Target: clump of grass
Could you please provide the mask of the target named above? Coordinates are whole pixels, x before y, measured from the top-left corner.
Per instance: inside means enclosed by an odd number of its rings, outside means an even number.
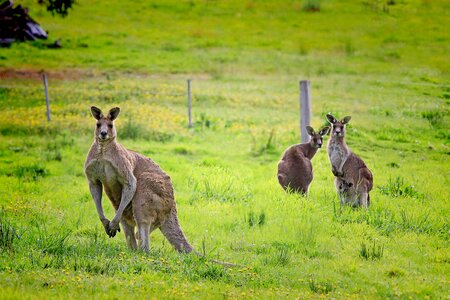
[[[278,250],[273,256],[271,261],[273,265],[285,266],[289,264],[290,260],[290,255],[289,250],[287,246],[280,246],[282,247],[277,247],[278,249],[276,250]]]
[[[16,229],[14,227],[6,217],[4,212],[0,209],[0,249],[5,250],[10,250],[13,248],[13,244],[17,237]]]
[[[397,163],[395,162],[391,162],[386,165],[392,168],[398,168],[401,166]]]
[[[173,151],[175,154],[184,155],[191,155],[193,154],[191,150],[189,148],[182,146],[178,146],[173,149]]]
[[[37,243],[42,252],[42,253],[59,254],[63,254],[67,247],[66,242],[68,238],[71,234],[71,231],[66,229],[67,230],[56,231],[55,233],[49,234],[47,231],[45,224],[38,224],[37,228],[38,230],[38,234]]]
[[[321,9],[320,0],[308,0],[303,4],[302,9],[303,11],[310,12],[320,12]]]
[[[158,131],[154,130],[150,130],[146,128],[142,125],[138,123],[133,121],[130,116],[125,124],[120,130],[118,134],[120,138],[127,139],[135,140],[140,139],[146,139],[155,141],[160,142],[167,142],[173,138],[173,134]]]
[[[352,56],[355,52],[355,48],[351,40],[346,40],[344,46],[345,52],[347,56]]]
[[[267,139],[262,145],[258,143],[255,137],[253,137],[253,144],[251,152],[254,156],[260,156],[267,153],[270,154],[274,153],[276,148],[275,145],[275,131],[276,130],[272,129]]]
[[[213,200],[223,202],[237,202],[248,201],[252,195],[248,188],[248,187],[244,180],[239,176],[231,173],[228,169],[219,167],[209,168],[205,173],[198,173],[192,175],[189,180],[189,185],[192,189],[193,193],[191,198],[191,202],[198,199]]]
[[[311,275],[308,284],[309,282],[309,287],[312,292],[319,294],[327,294],[331,292],[335,289],[332,284],[333,283],[327,282],[320,282],[316,280],[315,276]]]
[[[393,277],[399,277],[405,275],[405,271],[403,269],[397,268],[393,267],[395,268],[390,269],[386,274],[387,276],[392,278]]]
[[[138,124],[134,122],[133,122],[131,117],[130,116],[124,126],[120,129],[120,137],[126,139],[130,139],[135,140],[142,137],[144,132],[143,127]]]
[[[208,129],[212,128],[213,121],[212,123],[211,118],[204,113],[202,113],[201,112],[200,117],[195,123],[195,127],[200,129],[203,130],[206,128]]]
[[[359,256],[367,260],[375,260],[380,259],[383,257],[384,251],[384,246],[382,245],[377,245],[375,241],[373,241],[372,245],[367,246],[365,242],[362,242],[360,251],[359,252]]]
[[[422,233],[428,233],[439,229],[435,228],[429,218],[429,212],[422,212],[416,215],[413,213],[408,213],[404,210],[401,210],[400,215],[399,227],[403,230],[409,232],[409,231],[413,232]]]
[[[44,164],[38,163],[34,163],[30,165],[25,165],[19,166],[13,170],[13,175],[20,179],[29,179],[35,181],[47,175],[48,172]]]
[[[433,128],[441,128],[445,127],[445,117],[449,115],[449,111],[443,110],[428,110],[430,111],[426,111],[422,112],[422,116],[423,118],[428,120]]]
[[[227,275],[225,271],[223,266],[220,266],[216,264],[209,264],[204,268],[200,269],[198,272],[200,277],[203,278],[211,280],[220,280]]]
[[[405,197],[420,198],[423,196],[418,192],[416,191],[413,185],[409,185],[405,183],[403,178],[401,176],[397,176],[395,179],[389,178],[389,180],[387,184],[378,187],[381,193],[381,194],[390,196],[395,197]]]
[[[248,215],[247,220],[249,227],[258,226],[262,226],[265,224],[266,216],[265,212],[263,211],[258,215],[251,211]]]

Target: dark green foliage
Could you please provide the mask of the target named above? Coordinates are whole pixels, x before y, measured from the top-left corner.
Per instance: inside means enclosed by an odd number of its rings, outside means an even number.
[[[54,232],[55,233],[49,233],[46,228],[46,224],[37,224],[37,238],[36,243],[43,253],[46,253],[60,255],[67,251],[67,240],[71,234],[71,230],[66,229]]]
[[[359,252],[359,256],[367,260],[375,260],[380,259],[383,257],[384,251],[384,246],[382,245],[377,245],[375,241],[373,241],[373,243],[369,246],[364,242],[361,243],[361,248]]]
[[[13,248],[13,244],[16,239],[18,238],[15,227],[13,226],[6,216],[5,212],[2,210],[0,210],[0,249],[5,250],[10,250]]]
[[[302,10],[308,12],[320,12],[321,9],[320,0],[306,0],[302,7]]]
[[[264,141],[265,142],[261,145],[258,140],[254,137],[253,136],[253,141],[252,152],[253,156],[261,156],[265,154],[274,154],[276,149],[275,144],[275,131],[276,130],[272,129],[266,141],[263,136]]]
[[[31,180],[36,181],[43,177],[45,177],[48,173],[46,166],[41,163],[36,162],[30,165],[21,165],[17,167],[13,170],[13,175],[20,179]]]
[[[43,4],[47,7],[47,11],[51,12],[53,16],[54,15],[61,15],[59,16],[65,17],[68,15],[68,11],[72,8],[73,4],[76,4],[75,0],[39,0],[39,4]]]
[[[124,139],[130,139],[135,140],[142,137],[144,132],[144,128],[138,124],[134,122],[133,122],[131,117],[129,117],[124,125],[120,129],[120,137]]]
[[[309,287],[312,292],[319,294],[327,294],[331,292],[335,289],[332,284],[333,283],[327,282],[323,282],[317,281],[314,275],[311,275],[308,284],[309,282]]]
[[[252,227],[256,225],[261,226],[263,226],[264,225],[266,220],[266,216],[265,212],[262,212],[258,215],[251,211],[248,215],[247,220],[249,227]]]
[[[423,195],[416,191],[414,186],[405,183],[403,178],[400,176],[398,176],[394,179],[390,178],[387,184],[382,186],[378,187],[380,192],[382,194],[394,197],[404,197],[421,198],[424,196]]]
[[[428,120],[433,128],[442,128],[446,125],[445,118],[448,118],[449,114],[449,110],[444,110],[438,109],[440,110],[431,110],[422,112],[422,117]]]

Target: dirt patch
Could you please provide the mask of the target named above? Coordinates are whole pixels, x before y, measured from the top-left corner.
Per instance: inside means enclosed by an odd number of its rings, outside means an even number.
[[[46,71],[46,75],[53,80],[75,80],[79,79],[95,77],[97,75],[92,71],[88,70],[72,69],[67,70],[56,70]],[[43,71],[27,69],[19,69],[21,70],[13,69],[0,69],[0,79],[21,79],[42,80]]]
[[[190,78],[194,80],[208,80],[213,77],[209,74],[202,73],[190,74],[153,74],[141,72],[113,71],[102,71],[90,69],[66,69],[62,70],[53,70],[45,71],[49,79],[54,80],[81,80],[86,79],[111,77],[138,78],[152,78],[159,79],[163,78],[168,79],[175,80]],[[43,70],[27,69],[22,69],[0,68],[0,79],[7,80],[21,79],[26,80],[35,80],[42,81]]]

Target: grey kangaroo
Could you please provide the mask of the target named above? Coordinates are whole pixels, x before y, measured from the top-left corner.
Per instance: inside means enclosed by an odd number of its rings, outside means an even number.
[[[372,189],[373,185],[373,177],[371,172],[361,158],[360,158],[349,149],[344,139],[346,131],[345,126],[351,119],[350,115],[339,121],[330,114],[327,114],[327,119],[332,126],[331,137],[328,142],[327,150],[332,168],[332,172],[335,177],[335,186],[342,204],[349,204],[353,206],[362,206],[367,208],[370,203],[370,197],[369,193]]]
[[[285,151],[281,160],[278,164],[278,170],[277,177],[280,184],[284,189],[303,194],[307,194],[311,182],[313,178],[313,174],[311,160],[319,148],[321,148],[323,140],[323,136],[327,134],[330,128],[329,126],[322,128],[317,134],[311,126],[306,126],[307,131],[311,138],[308,143],[297,144],[290,147]]]
[[[112,108],[106,115],[98,108],[92,105],[91,112],[96,121],[95,138],[85,161],[85,174],[89,184],[89,188],[94,201],[100,219],[106,232],[110,237],[114,237],[117,231],[120,231],[119,222],[121,223],[128,246],[132,249],[139,248],[147,252],[149,251],[149,235],[154,229],[159,228],[163,234],[178,252],[190,252],[194,249],[187,240],[179,224],[173,188],[170,177],[152,160],[140,154],[125,148],[116,141],[116,129],[113,121],[118,117],[120,111],[118,107]],[[110,200],[116,212],[114,218],[110,221],[105,217],[102,206],[102,188]],[[136,225],[138,230],[136,236],[135,232]]]

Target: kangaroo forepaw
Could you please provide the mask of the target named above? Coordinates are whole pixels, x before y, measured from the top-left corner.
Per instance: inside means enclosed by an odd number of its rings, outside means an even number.
[[[120,228],[119,223],[113,222],[115,221],[110,222],[109,220],[105,219],[106,220],[102,220],[102,222],[104,226],[106,232],[110,238],[115,236],[117,231],[120,232]]]
[[[343,172],[340,172],[338,171],[334,168],[332,168],[332,172],[335,177],[342,177],[344,176]]]

